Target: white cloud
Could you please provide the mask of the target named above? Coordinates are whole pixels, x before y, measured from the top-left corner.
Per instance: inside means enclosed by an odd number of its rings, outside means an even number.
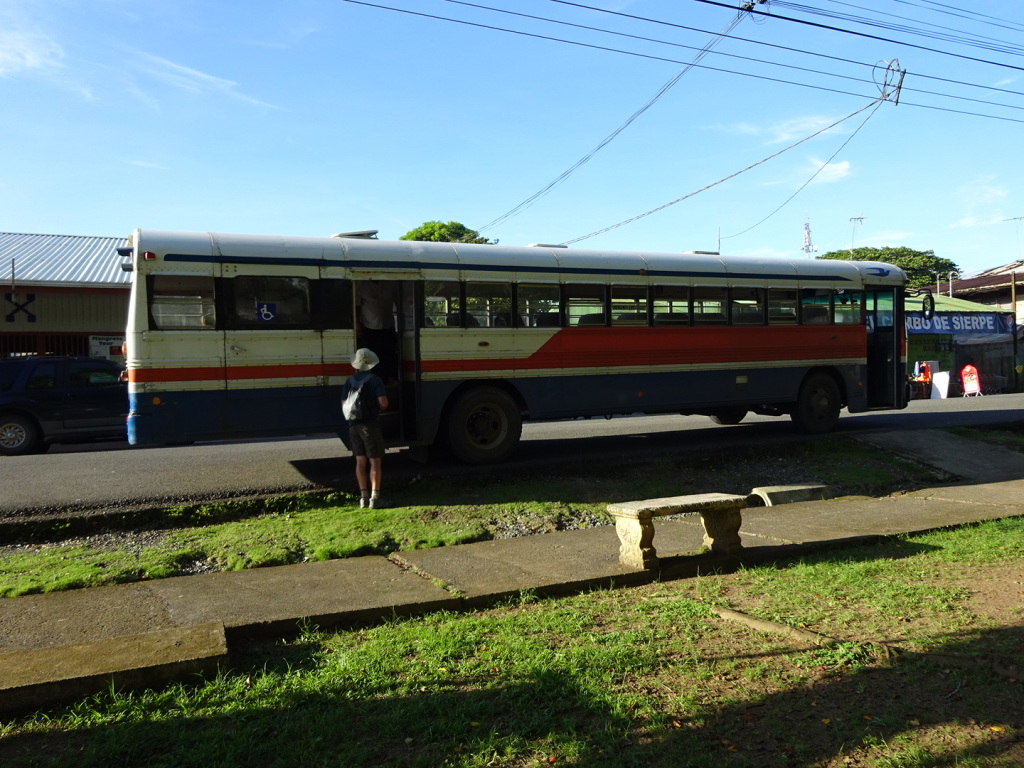
[[[804,139],[834,123],[836,119],[822,116],[804,116],[770,124],[758,124],[746,122],[727,124],[714,124],[707,128],[726,134],[761,137],[766,144],[792,143]],[[840,130],[837,125],[833,130]]]
[[[986,226],[1000,222],[1006,218],[999,204],[1011,194],[1008,189],[995,181],[995,177],[991,175],[983,175],[975,178],[958,189],[957,193],[965,212],[951,227],[970,228]]]
[[[145,61],[149,64],[143,67],[142,71],[157,80],[174,88],[200,95],[212,94],[225,96],[259,106],[275,109],[280,108],[237,91],[236,82],[217,77],[176,63],[166,59],[136,50],[132,52],[135,61]]]
[[[851,165],[849,161],[845,161],[830,163],[825,163],[816,159],[812,159],[812,169],[815,174],[812,183],[831,183],[851,175]]]
[[[820,116],[809,116],[788,120],[770,127],[771,136],[768,140],[768,144],[789,143],[803,139],[832,124],[836,120]]]
[[[8,30],[0,32],[0,76],[29,69],[44,69],[59,66],[64,53],[60,45],[44,35],[29,32]]]

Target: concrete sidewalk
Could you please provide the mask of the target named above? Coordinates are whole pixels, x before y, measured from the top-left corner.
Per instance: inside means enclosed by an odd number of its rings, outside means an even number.
[[[743,509],[742,556],[731,558],[698,553],[704,533],[699,516],[657,523],[656,545],[661,561],[658,571],[637,570],[618,563],[618,539],[613,526],[350,559],[193,576],[0,600],[0,714],[26,711],[107,688],[112,680],[119,686],[153,685],[199,673],[213,673],[240,640],[255,636],[289,634],[301,626],[349,626],[388,617],[485,606],[528,589],[540,594],[565,594],[599,586],[629,586],[660,579],[684,578],[742,563],[762,562],[873,537],[916,532],[1024,514],[1024,455],[929,430],[869,435],[864,440],[957,475],[958,482],[897,497],[836,499]]]

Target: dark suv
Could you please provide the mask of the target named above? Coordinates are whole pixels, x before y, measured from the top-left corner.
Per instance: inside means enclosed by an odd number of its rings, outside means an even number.
[[[127,384],[121,380],[122,368],[111,360],[46,356],[0,359],[0,455],[18,455],[45,451],[51,443],[126,438],[126,419],[128,408]]]

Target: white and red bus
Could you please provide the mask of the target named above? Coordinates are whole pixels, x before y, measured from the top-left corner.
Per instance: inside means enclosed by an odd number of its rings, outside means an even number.
[[[389,445],[421,448],[444,442],[464,462],[483,463],[506,459],[519,444],[522,421],[643,413],[707,414],[720,424],[737,424],[748,412],[790,416],[801,429],[817,434],[832,429],[843,406],[850,412],[905,408],[904,272],[883,263],[565,249],[557,246],[510,246],[377,240],[370,232],[328,237],[295,237],[136,230],[122,253],[133,276],[127,336],[127,361],[130,395],[129,440],[134,444],[184,443],[204,440],[325,433],[342,429],[339,394],[360,341],[356,306],[368,281],[393,294],[394,348],[375,351],[398,360],[383,429]]]

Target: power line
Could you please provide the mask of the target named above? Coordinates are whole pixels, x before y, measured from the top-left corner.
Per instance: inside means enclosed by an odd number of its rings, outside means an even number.
[[[420,12],[373,3],[362,0],[343,0],[343,2],[425,18],[453,23],[471,27],[501,32],[589,49],[626,55],[647,60],[677,64],[685,63],[677,59],[604,46],[475,22]],[[800,87],[859,98],[872,98],[865,94],[852,92],[823,86],[743,72],[700,64],[692,64],[693,67],[711,71]],[[905,106],[919,107],[956,114],[1013,122],[1022,122],[1014,118],[902,101]],[[929,78],[951,83],[994,90],[1014,95],[1024,95],[1023,93],[939,78]],[[558,0],[548,0],[583,8],[592,7]],[[846,79],[855,79],[846,76],[823,72],[819,74]],[[996,106],[1014,109],[1012,105],[990,102],[981,103],[991,103]],[[948,98],[959,99],[966,98],[946,94],[933,94]],[[797,49],[773,45],[772,47],[803,53]],[[615,12],[609,12],[617,15],[640,19],[644,18]],[[725,36],[733,39],[748,42],[757,42],[732,36]],[[671,24],[667,25],[693,30],[694,28]],[[843,59],[837,59],[864,66],[871,66]],[[768,62],[777,66],[787,67],[791,66],[772,62]],[[803,70],[817,73],[817,70]],[[918,77],[929,77],[924,75],[914,75]]]
[[[892,0],[895,2],[915,7],[926,8],[931,11],[965,19],[970,19],[978,23],[988,24],[992,26],[1018,31],[1024,29],[1024,25],[978,12],[926,0],[922,3],[912,2],[908,0]],[[945,8],[953,10],[941,10]],[[930,8],[926,6],[935,6]]]
[[[639,35],[630,34],[612,30],[498,8],[460,0],[443,0],[446,2],[519,17],[636,40],[709,53],[718,56],[793,70],[862,83],[866,81],[858,78],[779,62],[727,53]],[[1024,106],[1013,106],[996,102],[912,88],[907,88],[907,92],[912,92],[941,97],[1015,109],[1024,109]],[[876,65],[846,59],[787,48],[791,51],[870,68]],[[914,74],[916,77],[939,80],[966,86],[990,89],[990,87]],[[751,42],[756,42],[719,32],[711,34],[730,39]],[[993,89],[1012,94],[1024,96],[1024,93],[999,89]]]
[[[915,19],[910,19],[883,12],[877,12],[882,16],[914,22],[914,26],[875,20],[871,18],[848,13],[827,10],[784,0],[771,0],[772,5],[821,16],[847,21],[872,27],[892,30],[987,50],[998,51],[1013,55],[1020,55],[1024,50],[1020,45],[990,37],[965,33],[959,30]],[[869,10],[858,6],[831,0],[832,2],[848,7]],[[924,27],[932,28],[940,31],[928,31]]]
[[[885,94],[867,105],[823,128],[773,154],[734,173],[697,190],[658,207],[618,223],[562,243],[561,245],[571,245],[634,222],[665,209],[723,183],[767,162],[848,120],[884,100]]]
[[[880,99],[875,107],[864,120],[828,159],[787,199],[770,213],[759,221],[746,229],[728,236],[721,237],[720,239],[729,239],[743,235],[751,231],[770,219],[790,202],[806,188],[839,154],[861,130],[874,115],[884,102]]]
[[[623,18],[689,31],[711,34],[708,30],[656,19],[599,8],[566,0],[548,0],[549,2]],[[875,65],[788,46],[736,36],[729,34],[728,39],[760,46],[854,65],[870,67]],[[988,90],[993,90],[1014,95],[1024,96],[1023,92],[927,75],[914,72],[915,77]],[[715,52],[718,56],[733,56],[735,55]],[[608,30],[601,30],[610,34],[619,34]],[[663,41],[655,41],[670,45],[674,44]]]
[[[717,35],[702,48],[693,61],[685,66],[660,88],[658,92],[636,111],[623,123],[584,156],[541,189],[508,211],[477,230],[481,232],[497,225],[524,210],[565,180],[573,173],[592,158],[652,106],[664,95],[693,67],[700,61],[721,38],[722,34],[732,30],[742,19],[742,13],[738,15]]]
[[[750,13],[818,28],[904,46],[933,53],[1019,71],[1024,71],[1024,67],[1021,67],[959,54],[887,38],[862,32],[854,31],[810,21],[759,11],[751,9]],[[716,0],[693,0],[700,3],[726,8],[731,7]]]

